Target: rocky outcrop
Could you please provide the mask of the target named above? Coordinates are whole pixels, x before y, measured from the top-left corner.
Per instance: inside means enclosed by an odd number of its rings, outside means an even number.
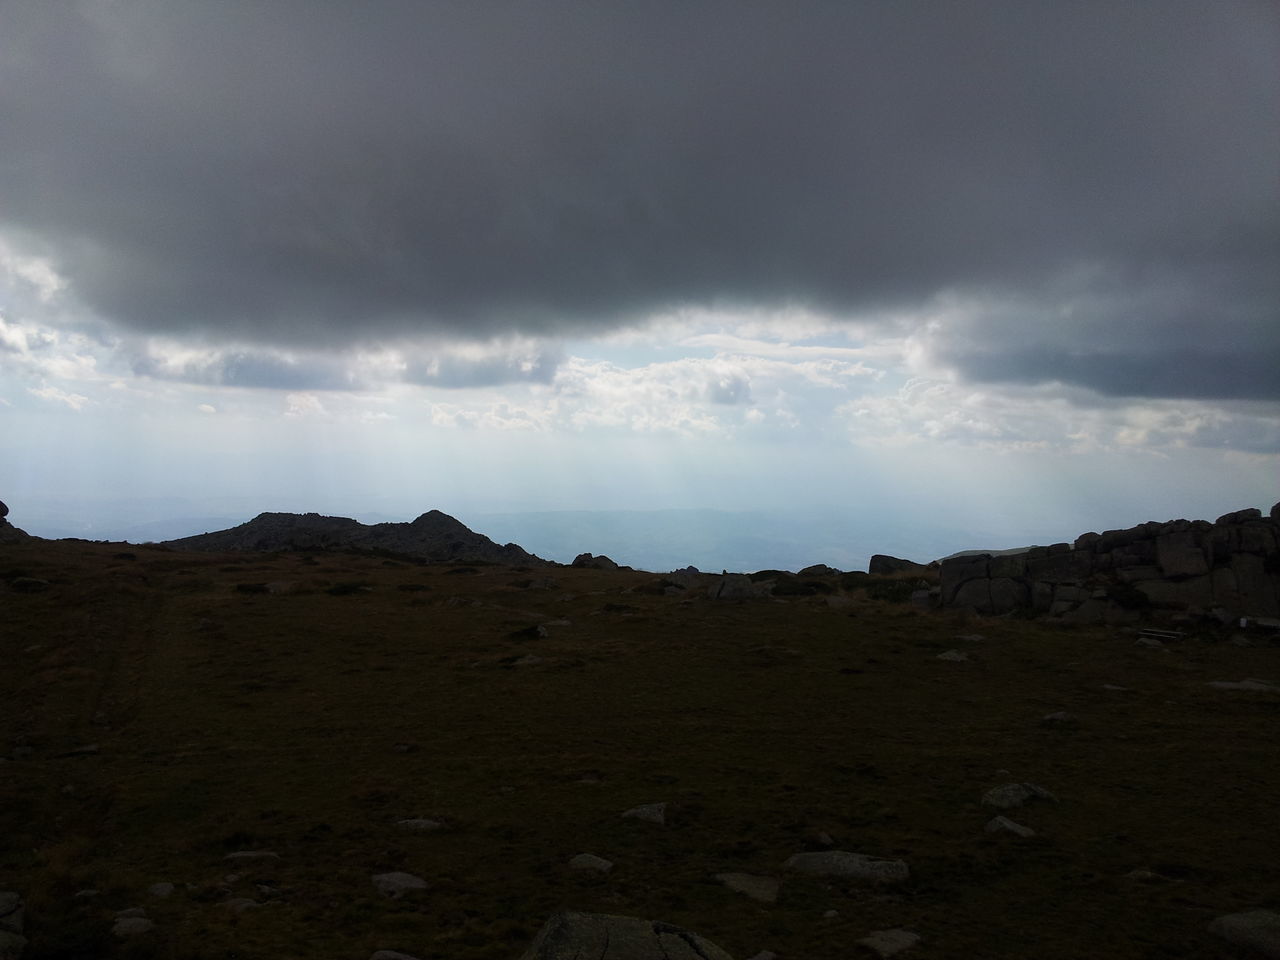
[[[886,555],[875,554],[869,559],[868,568],[868,574],[883,576],[899,573],[925,574],[930,572],[929,566],[911,561]]]
[[[1061,543],[1010,555],[977,554],[943,560],[940,570],[940,601],[943,606],[970,608],[982,614],[1004,614],[1022,610],[1053,617],[1084,622],[1118,622],[1137,617],[1143,608],[1261,617],[1280,617],[1280,507],[1278,503],[1265,518],[1259,509],[1240,510],[1220,517],[1215,522],[1179,520],[1145,523],[1129,529],[1083,534],[1071,544]]]
[[[173,549],[204,552],[304,550],[313,551],[354,549],[372,551],[380,550],[436,561],[485,562],[519,565],[545,565],[549,563],[512,544],[500,545],[468,528],[456,519],[434,509],[409,523],[385,523],[366,525],[348,518],[322,516],[318,514],[264,513],[242,525],[226,530],[169,541],[163,544]]]
[[[21,542],[32,539],[26,532],[13,526],[5,519],[10,511],[7,506],[0,500],[0,544]]]
[[[605,555],[596,556],[589,553],[578,554],[571,563],[571,567],[613,571],[621,569],[619,565]]]

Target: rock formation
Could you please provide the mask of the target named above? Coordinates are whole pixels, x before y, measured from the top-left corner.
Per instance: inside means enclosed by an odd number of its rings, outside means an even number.
[[[13,526],[6,519],[10,509],[4,503],[0,501],[0,543],[13,543],[25,541],[31,539],[26,532]]]
[[[322,516],[318,514],[263,513],[246,523],[226,530],[169,541],[164,544],[172,549],[209,552],[226,551],[329,550],[381,550],[436,561],[485,562],[519,565],[549,565],[546,561],[531,554],[514,544],[499,545],[488,538],[472,531],[459,521],[434,509],[409,523],[383,523],[367,525],[348,518]]]
[[[1179,520],[1145,523],[1129,529],[1083,534],[1073,544],[1061,543],[1009,555],[978,554],[943,560],[940,570],[942,606],[969,607],[982,614],[1003,614],[1021,610],[1081,622],[1116,622],[1136,617],[1142,608],[1259,617],[1280,617],[1280,507],[1278,503],[1265,518],[1257,508],[1228,513],[1214,522]]]
[[[929,566],[911,561],[886,555],[875,554],[870,558],[868,566],[868,573],[872,575],[890,575],[902,572],[925,574],[931,571]]]

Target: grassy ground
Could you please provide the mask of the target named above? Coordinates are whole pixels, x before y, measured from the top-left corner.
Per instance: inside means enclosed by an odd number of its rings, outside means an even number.
[[[429,960],[515,960],[545,918],[563,908],[651,917],[691,927],[742,959],[769,948],[785,960],[855,956],[854,940],[880,928],[909,927],[924,936],[914,958],[1212,958],[1233,956],[1204,931],[1214,915],[1280,904],[1275,798],[1280,791],[1280,695],[1212,690],[1207,680],[1280,679],[1277,646],[1234,647],[1223,634],[1192,635],[1166,652],[1133,647],[1131,628],[1063,629],[1033,622],[923,612],[850,593],[731,603],[661,596],[652,574],[475,567],[472,572],[352,555],[187,555],[140,547],[65,542],[3,548],[0,581],[24,575],[51,581],[43,593],[0,590],[0,813],[0,886],[26,896],[30,960],[54,958],[365,958],[376,949],[395,949]],[[823,831],[842,849],[907,860],[913,876],[903,887],[879,888],[786,875],[780,865],[792,853],[820,848]],[[983,791],[1009,780],[1032,780],[1060,796],[1007,814],[1039,832],[1032,840],[984,834]],[[785,877],[777,904],[756,903],[712,879],[726,870]],[[392,901],[374,890],[370,875],[395,869],[423,876],[430,889]],[[110,935],[115,911],[142,905],[157,927],[127,942]],[[565,861],[584,851],[615,861],[607,877],[573,872]],[[668,802],[666,827],[619,817],[629,806]],[[280,859],[244,866],[223,859],[234,850],[274,850]],[[415,834],[396,823],[416,816],[446,821],[447,831]],[[1079,717],[1074,727],[1042,725],[1042,716],[1065,709]],[[238,914],[224,903],[239,896],[267,904]],[[157,880],[178,885],[166,900],[147,894]],[[936,660],[948,648],[965,649],[969,663]]]

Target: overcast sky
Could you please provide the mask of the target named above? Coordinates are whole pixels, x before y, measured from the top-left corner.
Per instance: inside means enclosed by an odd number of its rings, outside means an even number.
[[[93,498],[238,496],[283,509],[471,510],[815,505],[927,524],[959,512],[992,533],[1052,515],[1068,530],[1271,504],[1280,494],[1280,9],[1272,2],[871,2],[399,3],[5,0],[0,7],[0,488],[20,526],[23,500]]]

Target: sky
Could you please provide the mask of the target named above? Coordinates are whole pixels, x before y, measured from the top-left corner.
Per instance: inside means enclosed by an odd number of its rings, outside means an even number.
[[[706,511],[796,518],[941,553],[961,536],[994,548],[1180,516],[1205,517],[1280,500],[1280,8],[1268,0],[1124,2],[536,2],[348,4],[323,0],[2,0],[0,27],[0,496],[29,533],[107,532],[146,522],[249,517],[267,508],[403,520],[440,508],[485,533],[484,518],[551,511]]]

